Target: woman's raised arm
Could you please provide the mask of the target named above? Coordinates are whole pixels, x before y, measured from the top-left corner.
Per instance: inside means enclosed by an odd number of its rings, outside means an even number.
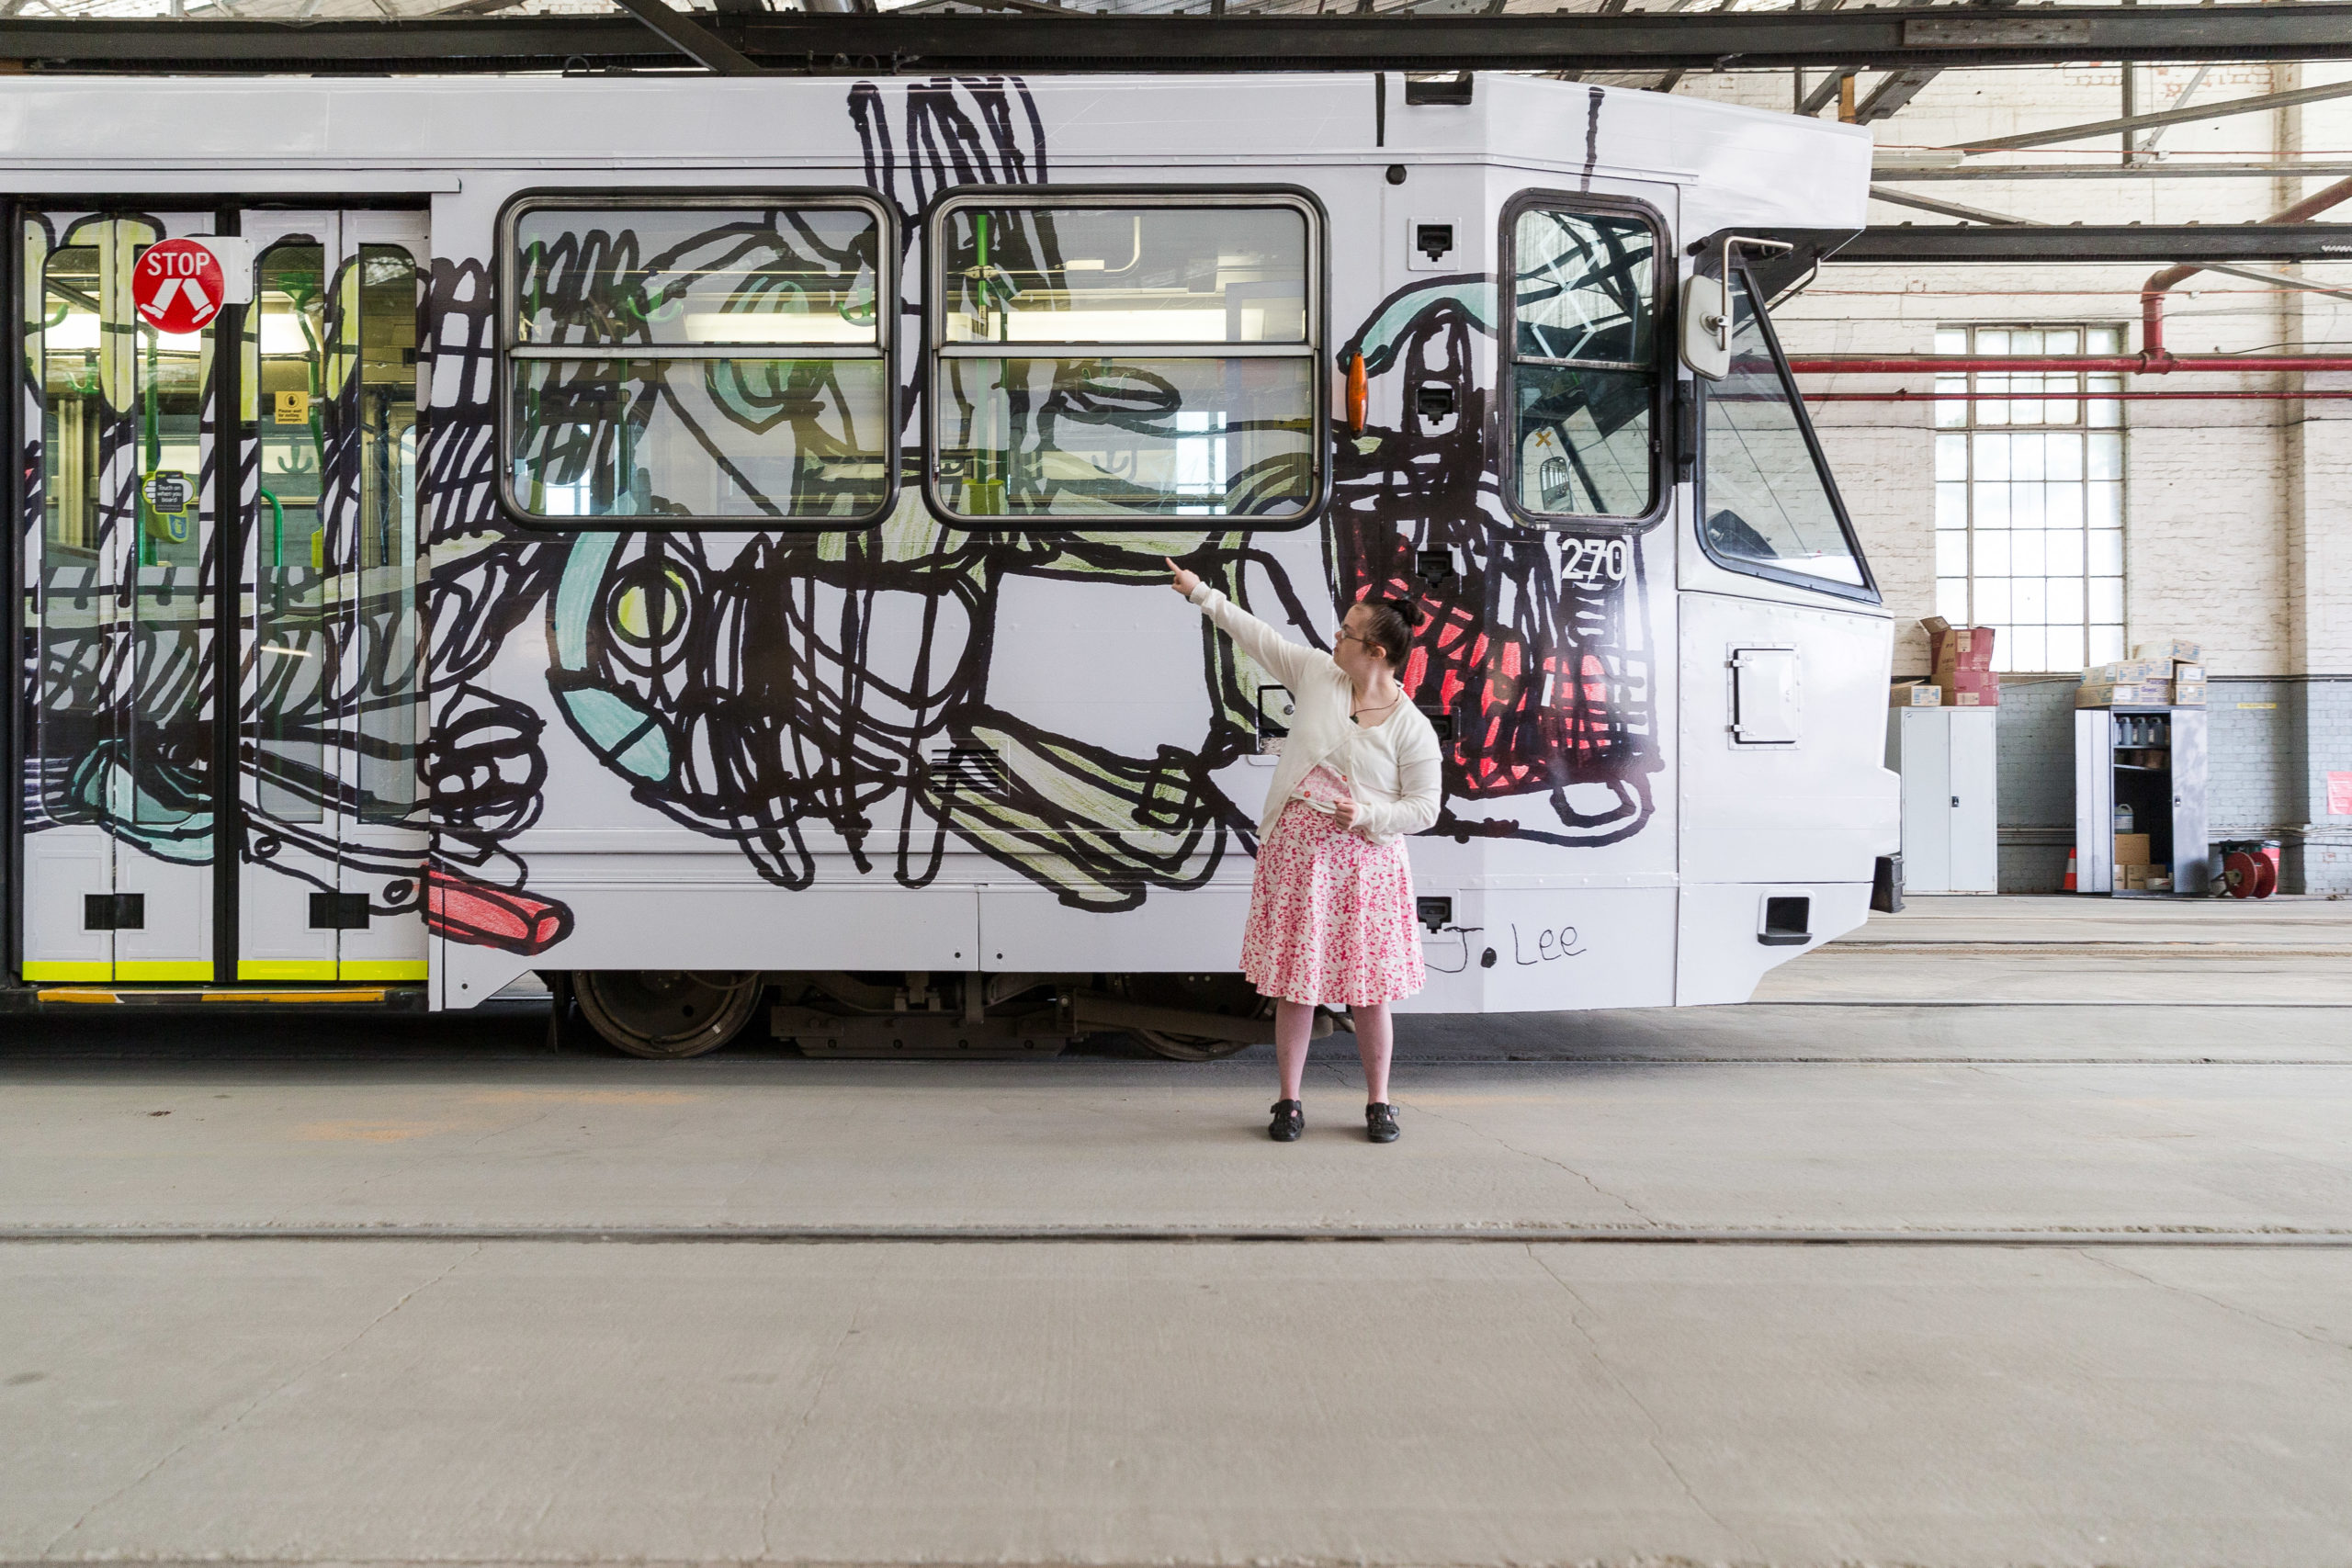
[[[1295,692],[1303,677],[1317,667],[1331,663],[1329,655],[1289,639],[1272,626],[1233,604],[1226,594],[1202,581],[1196,574],[1168,561],[1172,575],[1170,587],[1184,596],[1265,670]]]

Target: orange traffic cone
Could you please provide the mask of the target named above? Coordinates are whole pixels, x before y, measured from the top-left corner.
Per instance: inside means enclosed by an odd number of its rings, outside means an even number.
[[[2077,856],[2075,849],[2070,847],[2069,855],[2063,881],[2063,891],[2078,891],[2077,863]]]

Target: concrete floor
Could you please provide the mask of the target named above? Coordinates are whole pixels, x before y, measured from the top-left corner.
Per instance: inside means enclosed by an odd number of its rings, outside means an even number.
[[[8,1025],[0,1041],[0,1562],[217,1559],[242,1562],[2328,1563],[2352,1557],[2352,998],[2337,998],[2352,903],[1924,899],[1774,976],[1770,1003],[1703,1011],[1410,1021],[1399,1054],[1404,1142],[1365,1145],[1347,1041],[1317,1058],[1302,1145],[1266,1143],[1267,1062],[1176,1065],[1107,1051],[1024,1064],[821,1063],[760,1047],[677,1065],[547,1052],[532,1018],[153,1025],[114,1015]]]

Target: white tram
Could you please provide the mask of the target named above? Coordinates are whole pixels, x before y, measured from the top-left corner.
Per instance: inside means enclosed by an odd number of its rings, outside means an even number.
[[[1896,832],[1894,780],[1880,765],[1891,629],[1761,308],[1797,271],[1780,252],[1862,225],[1870,141],[1857,128],[1579,83],[1482,75],[1450,92],[1372,73],[1282,77],[11,81],[0,126],[0,191],[12,198],[21,675],[12,694],[8,960],[17,1000],[369,996],[466,1010],[536,971],[570,986],[605,1037],[648,1055],[707,1050],[752,1017],[812,1050],[1017,1049],[1079,1028],[1128,1026],[1177,1055],[1266,1037],[1233,970],[1283,694],[1163,588],[1170,555],[1319,644],[1346,604],[1377,589],[1430,613],[1407,681],[1448,744],[1442,821],[1411,845],[1432,982],[1408,1007],[1457,1013],[1744,1000],[1766,969],[1859,923]],[[222,264],[226,305],[197,330],[159,329],[138,272],[157,242],[193,235]]]

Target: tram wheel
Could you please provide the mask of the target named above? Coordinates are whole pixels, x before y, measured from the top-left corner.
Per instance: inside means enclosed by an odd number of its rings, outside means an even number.
[[[573,975],[573,992],[581,1012],[604,1040],[624,1053],[647,1058],[681,1060],[719,1048],[743,1028],[757,1006],[763,988],[756,972],[583,971]]]
[[[1271,1018],[1274,1005],[1239,974],[1143,974],[1125,976],[1116,988],[1128,999],[1150,1005],[1218,1013],[1245,1020]],[[1248,1048],[1248,1043],[1156,1030],[1136,1029],[1130,1032],[1154,1053],[1176,1061],[1209,1061],[1229,1056]]]

